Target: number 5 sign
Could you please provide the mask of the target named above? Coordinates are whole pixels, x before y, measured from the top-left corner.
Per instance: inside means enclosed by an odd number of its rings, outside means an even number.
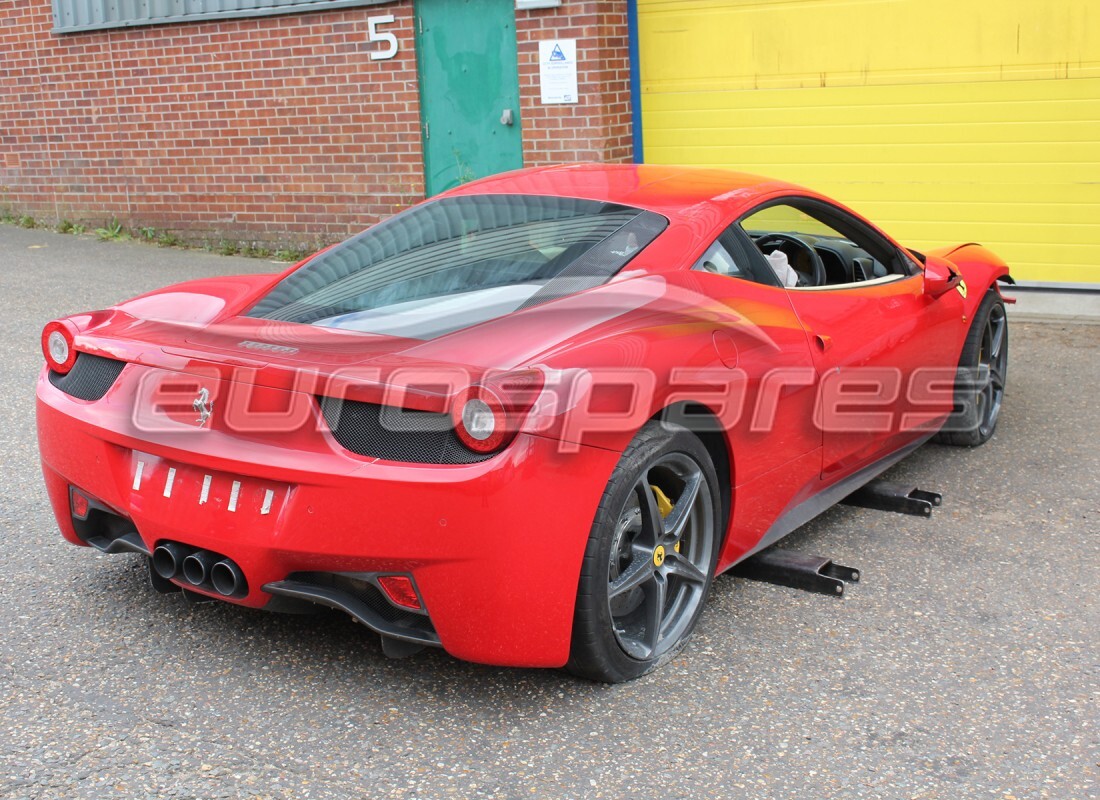
[[[369,55],[371,60],[382,60],[394,58],[398,51],[398,39],[392,32],[383,32],[378,30],[379,26],[394,23],[395,19],[393,13],[388,15],[372,16],[367,19],[368,27],[368,37],[371,42],[380,42],[385,44],[384,49],[372,50]]]

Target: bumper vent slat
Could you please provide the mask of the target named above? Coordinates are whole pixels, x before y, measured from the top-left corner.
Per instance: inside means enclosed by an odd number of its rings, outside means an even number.
[[[101,400],[115,382],[126,365],[126,362],[81,352],[77,354],[74,365],[67,374],[61,374],[49,369],[48,378],[51,384],[63,392],[75,398],[90,401]]]
[[[337,442],[347,450],[361,455],[398,462],[430,464],[472,464],[487,460],[492,454],[477,454],[464,447],[455,433],[449,414],[409,410],[376,404],[325,397],[318,397],[322,413]]]

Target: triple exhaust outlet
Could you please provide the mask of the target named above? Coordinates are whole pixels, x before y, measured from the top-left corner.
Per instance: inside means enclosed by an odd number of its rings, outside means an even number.
[[[152,556],[152,566],[157,575],[167,580],[181,578],[193,586],[213,590],[226,597],[241,596],[248,591],[243,573],[237,564],[230,559],[208,550],[196,550],[175,542],[165,542],[156,547]]]

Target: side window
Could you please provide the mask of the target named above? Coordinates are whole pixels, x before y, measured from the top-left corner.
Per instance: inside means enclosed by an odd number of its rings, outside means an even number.
[[[770,204],[743,217],[740,221],[741,233],[753,244],[751,258],[765,263],[782,285],[791,288],[819,288],[856,285],[870,281],[882,282],[910,275],[910,261],[902,258],[890,242],[859,221],[841,210],[814,200],[793,198],[789,201]]]
[[[709,272],[776,286],[775,276],[763,268],[752,258],[746,254],[731,230],[726,230],[704,253],[693,266],[693,270]]]
[[[733,277],[743,277],[742,271],[735,263],[733,257],[720,241],[715,241],[699,260],[693,268],[695,269]]]

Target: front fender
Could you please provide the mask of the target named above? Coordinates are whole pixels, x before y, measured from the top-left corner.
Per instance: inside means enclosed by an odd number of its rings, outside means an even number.
[[[986,292],[999,282],[1014,283],[1008,265],[996,254],[979,244],[967,243],[960,245],[929,250],[928,254],[947,259],[957,267],[965,282],[964,309],[968,318],[972,317]]]

